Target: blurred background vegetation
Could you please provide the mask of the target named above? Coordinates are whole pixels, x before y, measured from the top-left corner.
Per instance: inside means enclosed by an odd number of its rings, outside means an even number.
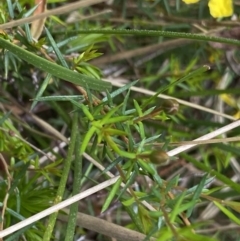
[[[240,127],[218,136],[219,142],[197,144],[195,148],[174,156],[168,155],[173,149],[230,123],[240,118],[239,46],[228,44],[177,37],[151,36],[147,34],[107,34],[104,30],[116,29],[169,31],[239,39],[240,33],[238,15],[222,19],[214,19],[209,15],[208,2],[203,0],[196,4],[188,5],[179,0],[110,0],[106,1],[91,1],[83,7],[50,16],[36,26],[26,23],[0,30],[0,38],[33,54],[90,78],[87,86],[80,86],[63,76],[45,71],[40,59],[37,65],[25,60],[22,53],[13,51],[0,43],[0,177],[1,231],[44,210],[50,206],[109,179],[108,171],[121,177],[115,184],[87,197],[73,205],[69,216],[64,214],[70,210],[61,211],[56,221],[48,216],[9,235],[2,240],[177,240],[239,240],[240,187],[238,183],[240,171],[239,161],[240,155],[238,138],[233,143],[223,138],[239,137]],[[37,1],[16,1],[7,0],[0,4],[0,24],[6,23],[33,15],[35,3],[44,4]],[[80,222],[82,213],[108,221],[102,224],[109,235],[96,229],[93,223],[86,227]],[[45,7],[51,10],[85,1],[48,0]],[[91,80],[103,85],[102,79],[112,82],[112,90],[98,91],[91,89]],[[138,232],[137,239],[121,236],[125,233],[120,229],[120,236],[115,236],[111,232],[117,233],[118,226]],[[239,13],[240,1],[234,1],[234,12]],[[109,223],[117,224],[116,229],[110,228]],[[157,93],[163,95],[150,98]],[[39,13],[47,12],[44,7]]]

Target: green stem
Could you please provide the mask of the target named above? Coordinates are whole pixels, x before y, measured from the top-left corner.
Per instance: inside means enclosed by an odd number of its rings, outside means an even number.
[[[79,193],[81,184],[82,176],[82,156],[80,153],[81,140],[80,133],[78,132],[76,140],[75,149],[74,172],[73,190],[72,195],[75,195]],[[71,205],[70,210],[68,223],[66,232],[65,241],[72,241],[74,236],[74,232],[76,227],[76,223],[78,210],[78,202],[75,202],[75,203]]]
[[[131,153],[124,151],[120,150],[117,145],[112,139],[111,136],[106,135],[105,138],[105,139],[111,148],[120,156],[125,157],[130,159],[134,159],[136,158],[136,154],[135,153]]]
[[[59,203],[62,199],[64,193],[67,180],[69,172],[70,169],[75,146],[78,129],[78,116],[77,112],[75,112],[73,118],[73,123],[72,127],[70,143],[69,146],[67,156],[64,162],[63,170],[59,185],[56,196],[54,204],[55,204]],[[58,213],[59,212],[56,212],[52,214],[51,213],[47,227],[43,237],[43,241],[49,241],[51,238],[52,234],[55,224]]]
[[[94,33],[105,34],[125,35],[146,36],[157,36],[157,37],[161,36],[169,38],[178,38],[191,39],[201,41],[205,41],[216,42],[240,46],[240,41],[235,39],[225,38],[221,37],[204,35],[200,34],[196,34],[177,32],[166,31],[148,30],[139,30],[133,29],[129,30],[123,29],[84,29],[82,30],[70,31],[67,33],[90,34]]]
[[[211,175],[212,176],[216,176],[217,179],[223,182],[226,186],[230,187],[234,190],[238,192],[240,192],[240,188],[239,184],[234,182],[230,179],[228,178],[224,175],[209,167],[208,167],[202,163],[198,161],[190,156],[184,153],[182,153],[181,156],[193,164],[194,164],[194,166],[201,170],[205,171]]]

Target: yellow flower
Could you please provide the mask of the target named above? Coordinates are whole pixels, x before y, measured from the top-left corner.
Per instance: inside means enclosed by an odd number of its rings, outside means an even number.
[[[233,5],[232,0],[209,0],[209,1],[208,5],[210,10],[210,14],[215,18],[224,17],[228,17],[232,15],[233,13]],[[182,0],[187,4],[189,4],[199,2],[199,0]]]
[[[187,4],[197,3],[199,0],[183,0],[183,2],[185,2]]]

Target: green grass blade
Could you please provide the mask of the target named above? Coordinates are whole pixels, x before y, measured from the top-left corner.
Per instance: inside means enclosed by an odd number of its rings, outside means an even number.
[[[124,187],[119,194],[117,199],[118,201],[130,186],[131,185],[133,184],[136,179],[138,173],[134,170],[131,174],[126,183]]]
[[[69,68],[69,67],[62,54],[53,38],[51,34],[47,28],[45,28],[45,29],[48,39],[49,40],[52,47],[59,61],[63,67],[68,68]]]
[[[113,98],[127,90],[128,90],[138,82],[138,80],[131,82],[114,91],[110,94],[111,98]],[[102,100],[103,102],[108,100],[107,96],[106,98],[105,96]]]
[[[171,83],[165,86],[164,86],[157,91],[155,95],[154,95],[150,98],[143,104],[142,108],[146,107],[149,103],[157,98],[159,94],[163,93],[165,91],[171,87],[184,81],[190,80],[191,79],[198,75],[199,75],[209,70],[210,68],[210,67],[205,65],[200,68],[189,73],[183,77],[174,81]]]
[[[32,100],[36,101],[34,100],[39,101],[45,102],[52,101],[69,101],[69,99],[76,100],[84,100],[84,96],[80,95],[65,95],[67,96],[61,95],[57,96],[57,95],[55,96],[51,96],[37,97]]]
[[[13,44],[7,40],[6,40],[1,37],[0,38],[0,47],[8,50],[20,58],[40,69],[54,76],[72,83],[86,88],[87,84],[90,89],[100,91],[104,91],[107,89],[111,90],[111,85],[110,83],[95,79],[81,74],[68,69],[49,61],[30,52],[24,49]]]
[[[3,124],[9,117],[11,113],[12,112],[10,112],[6,113],[3,117],[0,118],[0,126],[3,125]]]
[[[75,195],[79,193],[80,191],[82,176],[82,155],[80,155],[80,151],[81,139],[80,132],[77,133],[75,148],[74,153],[75,151],[74,170],[74,175],[73,190],[72,195]],[[65,240],[73,240],[76,226],[76,221],[78,210],[78,206],[79,206],[78,202],[76,202],[72,204],[70,208],[68,225],[67,226]]]
[[[180,196],[178,198],[175,204],[173,209],[170,214],[170,217],[169,218],[171,223],[173,223],[174,222],[176,218],[179,213],[180,206],[181,206],[184,200],[185,195],[185,191],[183,192],[182,192]]]
[[[35,100],[40,97],[41,97],[43,93],[47,87],[50,80],[51,80],[52,76],[51,74],[48,74],[46,78],[44,80],[38,92],[34,101],[33,102],[30,110],[34,110],[33,109],[36,105],[38,101],[39,100]]]
[[[101,34],[107,34],[124,35],[145,36],[161,36],[169,38],[177,38],[192,39],[196,41],[208,41],[213,42],[224,43],[233,45],[240,46],[240,41],[236,39],[226,38],[215,36],[211,36],[200,34],[194,34],[181,32],[165,31],[151,30],[123,29],[83,29],[81,30],[79,29],[75,31],[70,31],[67,33],[90,34],[96,33]],[[58,34],[63,34],[66,32],[58,32]]]
[[[219,203],[215,201],[214,202],[214,203],[227,217],[237,224],[240,225],[240,219],[237,217],[230,211],[222,205]]]
[[[11,0],[8,0],[6,1],[7,3],[9,16],[13,19],[14,19],[14,10],[13,5]]]
[[[202,179],[198,186],[197,187],[193,195],[192,200],[193,201],[197,201],[199,198],[205,185],[207,176],[209,174],[205,174]],[[187,217],[190,217],[194,208],[194,205],[193,205],[189,207],[186,214]]]
[[[114,197],[120,186],[122,181],[122,178],[119,178],[115,184],[113,186],[106,200],[105,199],[105,203],[103,204],[102,211],[100,212],[104,212],[109,206]]]
[[[122,162],[123,158],[122,157],[118,157],[111,163],[109,163],[111,164],[107,166],[102,173],[103,174],[107,173],[109,171],[114,167],[121,162]]]
[[[235,191],[240,192],[240,188],[239,184],[234,182],[230,179],[228,178],[224,175],[218,172],[210,167],[209,167],[202,163],[198,161],[189,155],[182,153],[181,156],[186,159],[186,160],[190,162],[196,167],[201,170],[208,172],[208,174],[209,174],[213,176],[215,175],[217,179],[218,179],[228,186],[235,190]]]

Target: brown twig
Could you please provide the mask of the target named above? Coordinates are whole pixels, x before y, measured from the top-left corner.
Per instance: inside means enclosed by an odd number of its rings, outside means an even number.
[[[79,212],[77,215],[77,225],[82,227],[110,237],[115,238],[118,240],[131,241],[142,241],[147,237],[143,234],[123,227],[109,222],[105,220],[95,217],[82,213]],[[58,218],[63,221],[68,222],[68,216],[59,213]],[[64,209],[64,210],[68,215],[69,211],[68,209]],[[150,238],[149,241],[153,241],[157,239],[154,238]]]

